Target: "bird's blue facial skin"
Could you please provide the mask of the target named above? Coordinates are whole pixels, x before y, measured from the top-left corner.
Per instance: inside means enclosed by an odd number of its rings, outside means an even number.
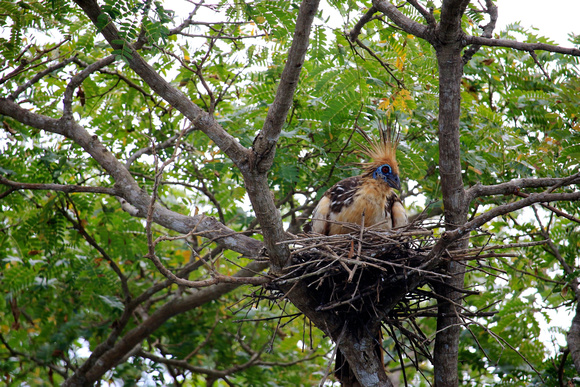
[[[387,164],[384,164],[379,167],[373,172],[373,179],[382,179],[391,187],[400,190],[400,183],[399,176],[393,173],[391,166]]]

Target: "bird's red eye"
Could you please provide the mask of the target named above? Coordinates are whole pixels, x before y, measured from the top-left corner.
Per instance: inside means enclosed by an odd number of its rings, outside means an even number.
[[[387,174],[391,172],[391,170],[389,166],[385,165],[381,167],[381,171],[383,174]]]

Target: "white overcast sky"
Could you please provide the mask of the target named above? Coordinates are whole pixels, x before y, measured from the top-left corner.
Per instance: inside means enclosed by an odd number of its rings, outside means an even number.
[[[554,40],[559,45],[570,47],[572,46],[568,39],[568,33],[580,34],[580,0],[495,0],[498,7],[498,19],[496,31],[503,29],[506,25],[516,22],[521,22],[522,27],[535,27],[539,29],[539,34],[546,36]]]

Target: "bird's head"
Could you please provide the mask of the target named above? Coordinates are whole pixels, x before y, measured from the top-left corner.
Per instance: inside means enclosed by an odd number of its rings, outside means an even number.
[[[387,183],[391,187],[395,189],[400,190],[400,181],[398,173],[394,172],[392,167],[388,164],[382,164],[373,171],[372,176],[373,178],[379,180],[381,179]]]
[[[393,138],[390,130],[383,130],[383,128],[379,128],[380,138],[377,140],[372,138],[362,130],[359,130],[366,142],[365,144],[359,144],[361,151],[373,160],[371,162],[363,163],[363,177],[367,177],[385,181],[389,186],[400,191],[400,181],[398,164],[396,160],[396,150],[398,143],[398,138]]]

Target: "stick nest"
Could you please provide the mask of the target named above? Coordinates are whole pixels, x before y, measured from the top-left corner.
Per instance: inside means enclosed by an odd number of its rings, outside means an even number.
[[[415,313],[408,309],[430,298],[429,292],[416,290],[418,286],[430,281],[440,282],[444,274],[419,269],[437,239],[430,230],[415,224],[399,230],[387,232],[360,228],[353,233],[328,236],[316,234],[303,234],[288,242],[292,245],[292,265],[273,284],[274,288],[281,285],[306,286],[311,290],[310,294],[317,299],[319,305],[317,310],[339,312],[347,319],[359,319],[370,314],[376,314],[375,308],[379,305],[387,303],[393,294],[400,294],[403,287],[407,294],[401,302],[397,302],[396,315],[408,315]],[[406,287],[410,275],[421,278],[410,287]]]

